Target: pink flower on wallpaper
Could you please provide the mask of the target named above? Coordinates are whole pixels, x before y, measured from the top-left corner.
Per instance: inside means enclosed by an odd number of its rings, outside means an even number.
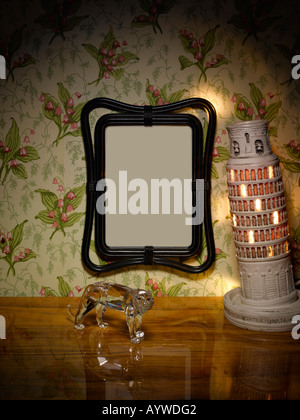
[[[264,116],[266,114],[266,110],[262,108],[259,110],[259,114],[262,116]]]
[[[70,115],[74,114],[74,111],[70,108],[68,108],[66,112],[67,112],[68,115]]]
[[[68,220],[68,217],[66,213],[64,212],[63,211],[61,218],[62,221],[65,222]]]
[[[30,143],[29,135],[28,137],[27,134],[24,138],[23,143],[27,144]]]
[[[67,207],[66,211],[69,212],[75,211],[74,210],[74,209],[72,205],[70,203]]]
[[[212,153],[213,157],[217,157],[219,155],[218,150],[217,148],[213,148],[213,149]]]
[[[4,250],[3,248],[3,253],[7,254],[6,255],[10,254],[10,249],[9,245],[5,245]]]
[[[63,119],[63,123],[66,124],[68,124],[70,121],[68,115],[64,115]]]
[[[155,89],[153,92],[153,96],[155,97],[159,97],[160,95],[159,89]]]
[[[45,95],[43,94],[41,94],[39,98],[39,101],[42,103],[46,102],[45,101]]]
[[[67,199],[72,200],[76,198],[75,194],[73,193],[75,192],[70,191],[67,195]]]
[[[59,199],[58,202],[57,207],[59,208],[63,208],[64,206],[64,200],[63,199]]]
[[[259,106],[264,107],[266,106],[266,102],[265,98],[261,98],[259,104]]]
[[[71,107],[74,106],[74,101],[72,97],[70,97],[67,101],[67,105]]]
[[[17,167],[18,165],[18,164],[17,160],[13,159],[15,160],[11,160],[9,164],[10,167]]]
[[[50,111],[54,109],[53,105],[51,101],[48,101],[45,107],[46,110]]]
[[[25,157],[27,156],[27,152],[25,148],[26,147],[22,147],[20,150],[20,156]]]
[[[71,125],[71,129],[75,130],[78,129],[78,125],[77,122],[73,122]]]
[[[245,106],[243,102],[239,102],[238,106],[238,110],[243,111],[241,110],[245,110]]]
[[[61,107],[57,106],[57,107],[55,111],[55,115],[61,116],[60,115],[62,114],[62,110]]]

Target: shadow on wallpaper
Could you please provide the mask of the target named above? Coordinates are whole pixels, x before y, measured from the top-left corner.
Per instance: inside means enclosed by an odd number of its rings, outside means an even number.
[[[200,275],[186,275],[157,267],[150,271],[135,267],[110,275],[105,278],[133,287],[151,288],[154,296],[221,296],[240,282],[235,255],[227,194],[225,166],[229,156],[229,141],[225,126],[239,120],[268,119],[273,151],[280,157],[286,191],[295,279],[299,279],[300,244],[299,187],[300,157],[300,130],[299,111],[300,81],[292,77],[292,57],[300,53],[299,20],[299,1],[289,2],[289,9],[277,1],[238,1],[224,0],[204,1],[142,0],[138,1],[56,0],[24,2],[1,0],[0,53],[6,60],[6,79],[0,79],[0,296],[79,296],[86,285],[96,280],[83,266],[80,259],[85,207],[85,165],[80,123],[80,113],[85,103],[95,97],[107,97],[132,104],[157,106],[196,96],[207,98],[215,105],[218,117],[212,168],[212,207],[217,260],[208,272]],[[206,257],[205,249],[195,258],[201,263]],[[99,261],[92,241],[91,254]]]

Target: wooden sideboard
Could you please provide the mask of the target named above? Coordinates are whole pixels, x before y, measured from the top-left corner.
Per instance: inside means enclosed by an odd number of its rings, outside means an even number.
[[[240,329],[230,324],[224,317],[222,298],[207,297],[183,298],[156,298],[153,308],[144,316],[143,327],[145,338],[141,344],[130,343],[124,314],[108,309],[105,314],[105,319],[111,326],[101,331],[96,324],[95,314],[91,312],[85,318],[86,329],[77,331],[67,316],[66,308],[69,303],[76,311],[79,298],[0,297],[0,315],[4,316],[6,323],[6,338],[0,340],[0,400],[46,400],[194,400],[211,399],[215,400],[242,399],[300,399],[300,341],[292,337],[291,332],[277,333],[264,333]]]

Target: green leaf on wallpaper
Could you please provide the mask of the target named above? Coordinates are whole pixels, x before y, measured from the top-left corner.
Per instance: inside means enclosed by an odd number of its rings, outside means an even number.
[[[135,54],[129,51],[127,51],[118,55],[117,58],[123,57],[123,60],[121,62],[119,61],[118,65],[123,65],[127,64],[129,60],[134,60],[132,59],[139,60],[139,57]]]
[[[99,51],[94,45],[90,44],[82,44],[82,45],[91,56],[97,60],[99,59],[99,55],[98,53]]]
[[[57,277],[58,281],[58,288],[59,292],[62,297],[67,297],[69,292],[71,291],[71,288],[69,284],[64,280],[62,276],[59,276]]]
[[[96,241],[92,240],[90,242],[90,250],[94,252],[97,256],[99,264],[100,265],[107,265],[108,263],[100,258],[97,251],[96,247],[95,242]]]
[[[71,95],[69,91],[65,88],[61,82],[59,82],[58,85],[59,86],[58,90],[58,94],[59,98],[61,101],[66,111],[67,107],[68,109],[67,102],[70,97],[71,99]]]
[[[116,39],[113,32],[112,26],[110,26],[110,28],[107,34],[104,39],[101,43],[99,49],[99,51],[102,47],[106,47],[108,49],[112,49],[113,45],[113,44]]]
[[[261,99],[265,98],[264,97],[264,96],[260,90],[256,87],[254,83],[249,83],[250,87],[250,96],[258,112],[261,107],[260,104]]]
[[[292,161],[289,160],[281,157],[279,157],[280,161],[285,168],[286,169],[291,172],[300,173],[300,163]]]
[[[247,110],[252,107],[245,97],[239,94],[235,94],[237,101],[234,108],[235,108],[235,113],[237,117],[243,121],[253,120],[252,119],[252,115],[247,115]]]
[[[53,219],[49,217],[49,211],[47,210],[41,210],[35,217],[35,219],[39,219],[40,220],[44,223],[51,225],[53,224]]]
[[[70,192],[66,193],[65,198],[64,196],[64,201],[69,204],[70,203],[71,203],[73,208],[75,209],[80,205],[85,194],[86,188],[86,184],[81,185],[83,186],[73,188]],[[75,197],[76,198],[70,199],[67,198],[70,193],[73,193]]]
[[[267,106],[266,109],[266,113],[264,117],[264,118],[268,120],[269,123],[275,119],[277,117],[278,113],[279,110],[282,104],[282,102],[280,101],[275,103],[274,103]]]
[[[89,16],[87,15],[83,16],[75,16],[71,18],[69,18],[68,22],[63,26],[63,30],[66,31],[70,31],[80,24],[82,21],[83,20]]]
[[[269,136],[272,137],[277,137],[278,133],[278,131],[277,127],[273,126],[272,125],[269,129]]]
[[[75,223],[79,222],[81,218],[86,214],[84,213],[70,213],[72,214],[68,215],[68,218],[63,224],[64,227],[70,227],[74,225]]]
[[[44,289],[45,293],[45,295],[43,296],[48,297],[55,297],[59,296],[57,294],[52,288],[45,286],[42,285],[42,289]]]
[[[180,283],[179,283],[170,287],[167,291],[167,295],[171,297],[175,297],[178,296],[179,292],[186,283],[182,282]]]
[[[40,189],[36,190],[35,191],[35,192],[40,193],[42,201],[42,202],[47,209],[49,211],[53,210],[57,207],[58,199],[57,195],[54,193],[48,190]]]
[[[123,75],[125,70],[123,69],[122,69],[118,68],[120,69],[116,69],[111,72],[111,74],[117,81],[121,79]]]
[[[131,27],[139,28],[143,28],[147,26],[153,26],[153,21],[150,21],[148,16],[146,15],[139,15],[139,17],[140,21],[132,21],[131,23]]]
[[[40,159],[40,157],[37,151],[34,147],[30,146],[25,146],[24,148],[26,152],[26,155],[22,156],[18,153],[18,156],[16,156],[17,159],[25,163],[31,161]]]
[[[289,145],[284,145],[284,147],[289,156],[294,159],[299,160],[300,158],[300,151],[297,151],[296,147],[292,147],[288,144]]]
[[[10,154],[14,154],[20,147],[20,140],[19,129],[14,119],[12,117],[12,124],[10,130],[9,130],[5,139],[5,145],[9,147],[11,150]]]
[[[185,70],[183,69],[190,67],[195,64],[195,63],[190,60],[186,57],[182,55],[178,57],[178,59],[181,65],[181,70]]]
[[[187,93],[188,91],[187,89],[183,89],[181,90],[180,90],[171,94],[170,95],[168,98],[168,102],[171,103],[177,102],[177,101],[181,100],[181,99],[186,91]]]
[[[76,137],[81,136],[82,132],[81,133],[81,128],[78,128],[78,129],[68,132],[67,136],[68,135],[72,135],[70,136]]]
[[[179,37],[179,38],[181,41],[181,43],[185,51],[188,53],[194,54],[195,48],[194,48],[190,46],[191,42],[191,40],[187,37],[184,35],[180,34]]]
[[[230,154],[226,147],[219,146],[217,147],[216,148],[218,153],[217,156],[213,157],[213,161],[216,163],[222,162],[224,161],[228,161],[229,157],[230,159]]]
[[[85,102],[82,102],[73,107],[73,112],[72,117],[73,121],[77,122],[78,123],[80,121],[81,115],[82,110],[85,104]]]
[[[11,56],[18,50],[19,50],[22,44],[22,35],[24,28],[28,25],[24,25],[20,28],[19,28],[12,33],[9,45],[9,55]]]
[[[51,95],[46,93],[44,94],[45,98],[45,102],[42,107],[42,111],[44,116],[48,119],[53,120],[60,129],[61,126],[61,117],[58,115],[56,115],[54,110],[56,110],[59,105],[55,98]]]
[[[17,166],[13,166],[12,169],[13,174],[18,178],[21,179],[27,179],[28,177],[27,172],[24,165],[22,164],[17,164]]]
[[[214,179],[219,179],[219,177],[217,169],[215,165],[213,163],[211,166],[211,178]]]
[[[20,244],[23,238],[23,231],[25,223],[27,223],[27,220],[26,220],[19,224],[12,229],[11,232],[11,236],[12,238],[10,242],[10,247],[11,253],[12,255],[13,250]]]
[[[216,35],[216,32],[217,28],[221,25],[217,25],[216,27],[210,30],[204,35],[203,39],[204,43],[202,47],[202,53],[204,57],[213,47],[214,47]]]

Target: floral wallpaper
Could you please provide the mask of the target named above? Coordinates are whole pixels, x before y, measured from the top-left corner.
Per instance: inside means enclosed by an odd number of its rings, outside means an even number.
[[[273,151],[280,157],[287,199],[295,280],[299,281],[300,243],[299,185],[300,161],[300,82],[291,76],[291,58],[299,53],[299,1],[290,1],[288,7],[282,7],[282,2],[265,0],[234,1],[230,0],[130,0],[125,2],[116,0],[52,0],[42,1],[2,0],[0,6],[0,53],[6,60],[6,79],[0,79],[0,296],[81,296],[84,286],[98,279],[81,264],[81,248],[85,210],[85,164],[80,122],[81,110],[85,103],[94,97],[107,97],[132,104],[157,106],[192,97],[205,97],[213,103],[217,111],[217,127],[213,152],[212,183],[212,213],[217,260],[207,272],[199,275],[189,275],[154,266],[152,271],[134,267],[105,276],[106,280],[152,290],[154,296],[220,296],[240,284],[230,219],[225,169],[229,154],[229,139],[225,127],[232,122],[262,118],[268,120]],[[90,254],[98,261],[93,240]],[[205,249],[194,260],[205,261]]]

